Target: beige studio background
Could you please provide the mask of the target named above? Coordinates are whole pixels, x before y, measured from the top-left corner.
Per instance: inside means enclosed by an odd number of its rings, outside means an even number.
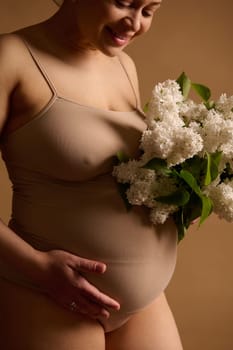
[[[169,78],[176,78],[184,69],[193,81],[203,83],[211,87],[214,99],[223,91],[229,94],[233,94],[233,76],[232,72],[233,58],[232,36],[233,32],[232,16],[233,10],[233,0],[214,1],[210,0],[197,1],[191,0],[164,0],[163,5],[154,22],[153,27],[147,35],[130,46],[127,50],[135,60],[138,69],[143,105],[149,97],[154,83]],[[179,245],[177,267],[171,282],[166,291],[168,299],[174,313],[182,337],[185,350],[233,350],[233,275],[232,271],[233,259],[233,224],[228,224],[213,216],[198,231],[196,225],[191,229],[183,242]],[[19,27],[28,25],[44,19],[56,10],[56,5],[50,0],[0,0],[0,32],[12,31]],[[10,187],[2,161],[0,167],[0,216],[7,222],[10,211],[11,200]]]

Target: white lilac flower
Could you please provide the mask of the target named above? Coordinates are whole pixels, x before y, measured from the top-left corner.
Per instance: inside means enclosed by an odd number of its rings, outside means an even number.
[[[204,150],[210,153],[216,152],[217,151],[224,140],[222,140],[222,134],[223,130],[225,127],[225,121],[222,117],[221,113],[218,112],[213,109],[211,109],[208,113],[208,114],[202,125],[202,129],[200,129],[201,135],[203,139],[204,143]]]
[[[208,153],[221,152],[221,160],[218,168],[219,172],[218,176],[212,183],[201,190],[213,200],[214,210],[219,216],[233,222],[233,181],[226,180],[221,184],[221,176],[228,162],[233,174],[233,96],[229,97],[225,94],[221,95],[214,108],[208,110],[204,103],[197,103],[191,100],[184,100],[178,84],[172,80],[168,80],[163,83],[159,83],[154,87],[145,120],[147,128],[142,134],[140,147],[144,152],[138,161],[133,159],[114,167],[113,175],[117,177],[118,182],[131,184],[126,192],[128,200],[132,205],[144,205],[151,209],[150,218],[154,224],[163,224],[178,208],[177,206],[169,205],[156,201],[157,197],[169,195],[177,190],[176,180],[164,176],[161,171],[155,171],[141,167],[154,157],[166,160],[168,167],[175,166],[196,155],[202,158]]]
[[[145,151],[144,159],[149,159],[155,157],[162,158],[167,160],[169,166],[178,164],[189,158],[190,158],[197,154],[202,150],[203,146],[203,142],[201,136],[191,128],[181,127],[183,128],[175,128],[168,124],[161,122],[157,122],[157,123],[153,130],[147,130],[143,133],[141,141],[141,148]]]
[[[229,159],[229,161],[233,160],[233,120],[226,120],[225,123],[224,127],[221,132],[221,142],[220,151],[222,151],[224,156]]]
[[[145,120],[148,129],[151,130],[155,129],[157,127],[158,123],[162,123],[167,125],[165,126],[171,128],[180,128],[186,125],[185,124],[184,120],[178,115],[173,114],[175,113],[167,113],[169,114],[164,114],[163,117],[161,115],[161,120],[157,121],[153,119],[154,120],[147,119],[149,118],[145,119]]]
[[[214,211],[220,218],[224,218],[226,220],[230,222],[233,221],[233,181],[226,181],[216,186],[210,184],[206,190],[210,198],[212,199],[213,203]]]
[[[145,202],[151,201],[153,198],[153,194],[151,190],[151,187],[152,183],[147,181],[143,181],[137,180],[133,183],[132,183],[130,187],[126,192],[127,197],[129,202],[133,205],[140,205],[145,204]]]
[[[140,146],[144,151],[148,158],[156,157],[165,159],[169,155],[171,151],[174,146],[173,141],[173,131],[172,127],[167,127],[169,126],[165,123],[161,122],[157,122],[153,130],[146,130],[143,134],[141,140],[141,144]]]
[[[210,153],[213,153],[217,151],[222,151],[225,158],[231,160],[233,157],[233,120],[225,120],[220,112],[216,111],[212,109],[209,112],[206,119],[203,123],[203,127],[200,130],[200,132],[204,142],[204,150]]]
[[[174,179],[168,178],[162,175],[158,175],[153,171],[154,176],[149,179],[149,178],[140,179],[138,178],[132,183],[130,187],[127,191],[127,197],[130,203],[134,205],[141,205],[143,204],[150,208],[154,207],[158,203],[153,200],[157,197],[167,195],[173,192],[177,189],[176,184]]]
[[[117,177],[118,181],[122,183],[131,183],[136,179],[136,175],[138,166],[138,161],[133,159],[134,160],[130,160],[127,162],[123,162],[118,165],[113,167],[113,170],[112,175]]]
[[[227,97],[227,95],[226,94],[222,94],[218,100],[215,105],[215,108],[219,111],[223,113],[225,119],[233,119],[233,96]]]
[[[167,157],[167,162],[169,166],[175,166],[173,165],[179,164],[183,162],[187,159],[192,158],[193,156],[198,154],[203,148],[203,141],[200,135],[193,130],[185,127],[181,129],[175,129],[173,135],[173,148],[170,153]]]
[[[172,115],[177,118],[179,114],[179,108],[178,104],[183,101],[183,97],[179,85],[175,81],[171,80],[167,80],[162,83],[158,83],[154,88],[152,92],[152,97],[148,105],[148,109],[146,117],[147,118],[149,125],[151,120],[162,120],[166,116]]]
[[[154,205],[153,209],[151,209],[150,214],[150,219],[153,224],[162,224],[167,220],[169,216],[175,212],[178,208],[174,206],[169,205],[158,202],[157,201]]]
[[[139,179],[141,179],[140,180],[149,182],[154,180],[155,172],[152,170],[140,167],[143,165],[142,161],[138,161],[133,159],[127,162],[123,162],[116,166],[114,166],[113,170],[112,175],[117,177],[118,181],[118,182],[125,183],[135,183],[133,182]]]
[[[191,121],[188,126],[188,128],[194,130],[192,131],[200,135],[201,137],[202,131],[202,127],[200,123],[196,121]]]
[[[171,114],[168,114],[164,116],[163,121],[165,123],[171,128],[171,127],[174,128],[181,128],[185,126],[185,123],[183,119],[178,116],[175,116]]]
[[[200,123],[205,119],[208,112],[208,111],[204,103],[197,103],[192,100],[189,99],[180,104],[180,109],[179,107],[180,113],[180,115],[185,122],[186,126],[188,125],[188,127],[190,123],[194,121]]]

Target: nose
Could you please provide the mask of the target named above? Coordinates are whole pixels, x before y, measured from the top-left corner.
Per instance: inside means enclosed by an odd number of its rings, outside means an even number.
[[[131,13],[133,14],[128,15],[125,19],[125,23],[127,24],[128,28],[135,32],[136,32],[140,31],[141,27],[141,15],[139,11],[135,11]]]

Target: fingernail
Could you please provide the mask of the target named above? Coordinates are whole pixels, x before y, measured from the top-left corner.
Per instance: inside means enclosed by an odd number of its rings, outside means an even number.
[[[115,304],[114,307],[118,312],[120,309],[120,304]]]
[[[97,264],[95,267],[95,271],[97,272],[104,273],[106,270],[106,265],[101,265]]]
[[[120,309],[120,304],[119,306],[118,304],[116,309],[119,311]]]
[[[102,310],[101,313],[101,315],[108,319],[110,315],[109,312],[105,311],[107,310]]]

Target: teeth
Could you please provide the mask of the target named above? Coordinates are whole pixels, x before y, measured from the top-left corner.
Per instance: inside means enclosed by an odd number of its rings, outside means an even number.
[[[116,36],[122,40],[125,40],[125,38],[121,36],[116,33],[114,33]]]
[[[121,36],[117,33],[113,31],[111,32],[117,37],[122,40],[126,40],[126,38],[122,36]]]

